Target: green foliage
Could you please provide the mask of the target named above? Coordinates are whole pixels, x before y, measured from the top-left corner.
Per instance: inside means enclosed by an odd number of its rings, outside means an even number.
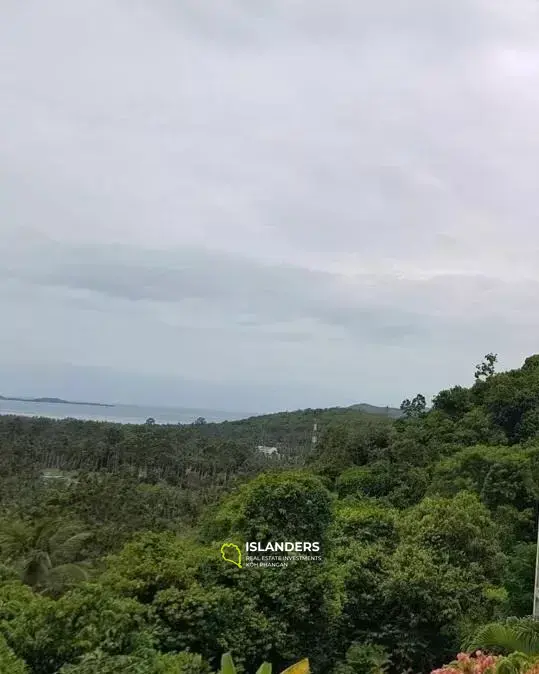
[[[3,587],[0,596],[0,612],[11,611],[11,619],[1,623],[4,636],[17,655],[25,659],[34,674],[52,674],[63,665],[75,661],[83,655],[98,648],[109,654],[129,654],[143,647],[150,647],[153,642],[146,628],[144,607],[133,600],[117,598],[102,591],[98,585],[85,585],[66,594],[56,601],[44,598],[35,598],[30,595],[18,595],[16,605],[13,600],[14,588],[8,588],[7,598]]]
[[[403,508],[418,502],[423,498],[428,487],[428,472],[423,468],[403,461],[397,464],[388,459],[382,459],[365,466],[350,468],[342,472],[335,481],[335,486],[341,498],[352,496],[358,498],[374,498],[383,502],[387,505]]]
[[[496,356],[488,353],[469,389],[459,385],[437,394],[429,411],[422,395],[404,403],[401,418],[367,416],[357,409],[305,410],[219,424],[125,426],[88,422],[0,417],[0,667],[36,674],[103,674],[118,672],[145,674],[207,674],[219,668],[222,652],[233,654],[237,673],[278,673],[308,652],[313,674],[397,674],[427,671],[453,659],[461,641],[508,654],[492,659],[464,656],[443,671],[456,672],[484,665],[509,674],[531,664],[538,637],[529,621],[507,621],[507,615],[525,616],[531,612],[539,484],[539,355],[528,358],[521,369],[496,374]],[[322,561],[289,561],[286,567],[233,566],[221,560],[220,547],[224,541],[242,546],[245,541],[320,541]],[[278,446],[281,459],[269,458],[254,449],[261,443]],[[309,442],[314,422],[319,424],[320,439],[313,451]],[[515,648],[532,655],[509,654]]]
[[[460,451],[438,463],[434,472],[430,491],[448,494],[463,490],[475,491],[480,496],[482,501],[492,509],[502,506],[515,505],[520,511],[533,506],[539,497],[539,491],[536,481],[537,472],[534,468],[535,449],[512,447],[475,446]]]
[[[208,551],[170,532],[154,533],[146,532],[140,534],[117,554],[107,558],[105,571],[100,582],[116,593],[135,599],[144,604],[151,603],[159,591],[174,587],[185,591],[194,581],[198,564],[207,557]]]
[[[20,579],[20,575],[14,567],[4,563],[0,563],[0,584],[7,582],[16,580]]]
[[[24,661],[17,657],[11,649],[7,645],[3,637],[0,634],[0,674],[28,674],[28,670]]]
[[[497,361],[497,354],[489,353],[484,357],[484,360],[476,366],[476,370],[474,376],[476,381],[481,380],[485,380],[493,376],[495,372],[495,365]]]
[[[365,422],[361,416],[349,420],[331,423],[324,428],[315,453],[310,459],[309,464],[316,468],[319,472],[333,480],[345,467],[355,465],[364,465],[376,460],[386,453],[395,437],[395,428],[389,424],[387,419],[379,419]]]
[[[234,663],[231,653],[225,653],[221,659],[221,667],[218,674],[237,674],[237,670]],[[310,674],[309,660],[305,659],[293,665],[292,665],[280,674]],[[272,667],[270,663],[265,662],[257,669],[256,674],[272,674]]]
[[[345,643],[374,641],[391,653],[392,671],[401,672],[412,666],[415,671],[426,671],[437,662],[449,656],[458,643],[458,625],[465,615],[475,616],[484,601],[480,585],[464,571],[440,560],[434,553],[412,544],[402,543],[390,557],[386,551],[378,546],[368,548],[357,545],[337,559],[344,581],[344,598],[341,615],[341,638]]]
[[[537,413],[539,398],[539,370],[536,356],[526,360],[522,368],[491,376],[484,382],[477,382],[474,388],[486,410],[490,413],[493,423],[503,431],[511,443],[517,443],[537,436],[539,432],[539,417]]]
[[[333,669],[333,674],[384,674],[389,664],[388,652],[382,647],[375,644],[366,643],[364,644],[353,644],[346,653],[345,662],[339,664]]]
[[[515,546],[508,556],[504,577],[504,584],[509,594],[509,600],[507,611],[509,615],[523,617],[529,615],[532,609],[533,603],[533,595],[536,555],[536,543],[522,543]]]
[[[522,653],[516,652],[506,656],[487,654],[479,651],[472,654],[464,653],[460,653],[457,658],[448,665],[434,671],[431,674],[503,674],[537,674],[537,659]]]
[[[96,651],[85,656],[76,664],[69,664],[64,666],[59,670],[58,674],[155,674],[157,673],[155,660],[151,660],[147,658],[128,655],[109,655],[100,651]]]
[[[160,654],[156,652],[149,651],[143,655],[108,655],[99,649],[83,657],[79,663],[66,665],[59,670],[59,674],[211,674],[208,664],[198,655],[186,652],[178,653]]]
[[[393,480],[391,474],[391,465],[386,461],[380,461],[366,466],[350,468],[342,473],[336,481],[336,489],[341,497],[351,496],[360,497],[371,497],[378,498],[386,496],[390,493],[393,486]]]
[[[531,618],[510,618],[503,622],[489,623],[479,628],[465,643],[464,647],[468,650],[485,649],[499,653],[506,653],[519,652],[528,655],[539,656],[539,623]]]
[[[210,666],[204,661],[200,655],[187,652],[180,653],[174,653],[158,654],[156,658],[156,674],[210,674]]]
[[[400,408],[405,418],[415,418],[420,417],[425,414],[426,408],[426,401],[425,397],[421,394],[417,394],[412,400],[406,399],[401,403]]]
[[[378,542],[383,545],[394,546],[397,541],[397,511],[386,507],[375,501],[367,500],[355,502],[341,502],[336,511],[334,528],[331,539],[335,545],[346,545],[350,539],[367,544]]]
[[[453,419],[460,419],[472,410],[474,405],[473,396],[470,390],[460,386],[456,386],[450,389],[441,391],[433,400],[433,409],[438,410],[443,412]]]
[[[223,505],[224,513],[219,522],[220,528],[215,530],[224,539],[230,535],[235,535],[244,540],[263,542],[269,540],[292,541],[322,541],[331,520],[331,495],[319,477],[305,472],[262,474],[241,488],[240,492]]]
[[[80,524],[51,519],[35,523],[21,520],[8,520],[0,521],[0,550],[5,559],[15,567],[19,568],[22,581],[37,590],[57,595],[71,586],[88,579],[89,575],[88,567],[80,557],[91,534],[81,530]]]
[[[223,587],[215,587],[207,588],[194,583],[187,591],[183,592],[173,587],[158,593],[151,607],[156,621],[155,633],[158,640],[158,646],[162,651],[188,649],[200,653],[211,662],[215,662],[219,654],[225,648],[243,656],[241,662],[252,662],[257,656],[257,650],[263,646],[266,638],[271,638],[271,624],[258,610],[254,599],[235,589]]]
[[[475,575],[493,580],[499,579],[504,560],[497,534],[497,528],[487,508],[482,504],[477,496],[468,492],[460,492],[452,498],[434,497],[427,498],[406,512],[400,522],[400,531],[403,538],[421,548],[431,550],[440,560],[461,568],[471,570]]]

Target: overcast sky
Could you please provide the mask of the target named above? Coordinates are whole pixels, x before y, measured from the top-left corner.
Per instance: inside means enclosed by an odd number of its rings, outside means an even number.
[[[489,351],[499,352],[501,368],[514,368],[539,348],[539,7],[537,0],[266,0],[0,0],[0,393],[61,396],[116,402],[177,405],[253,412],[365,402],[394,405],[420,391],[430,397],[443,387],[473,382],[474,365]]]

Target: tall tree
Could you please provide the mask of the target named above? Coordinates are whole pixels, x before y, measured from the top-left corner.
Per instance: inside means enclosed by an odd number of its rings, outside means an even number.
[[[476,365],[476,370],[474,376],[477,381],[483,381],[489,378],[495,374],[495,364],[497,363],[498,355],[493,353],[487,353],[482,362]]]

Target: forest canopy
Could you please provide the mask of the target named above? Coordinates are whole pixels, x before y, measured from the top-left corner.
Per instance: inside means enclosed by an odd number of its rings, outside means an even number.
[[[0,416],[0,674],[52,674],[163,673],[208,674],[219,671],[224,653],[231,653],[237,673],[253,673],[266,661],[276,673],[308,657],[312,674],[387,674],[472,671],[533,671],[539,652],[539,628],[528,618],[532,613],[539,472],[539,355],[528,357],[520,369],[497,373],[497,355],[489,353],[470,375],[471,384],[440,391],[429,406],[420,392],[403,401],[400,415],[369,415],[358,409],[306,410],[218,424],[123,426],[109,423]],[[292,561],[285,567],[239,567],[222,561],[221,544],[269,540],[320,541],[321,561]],[[275,456],[259,452],[258,445],[276,446]],[[316,444],[311,441],[314,423],[319,431]]]

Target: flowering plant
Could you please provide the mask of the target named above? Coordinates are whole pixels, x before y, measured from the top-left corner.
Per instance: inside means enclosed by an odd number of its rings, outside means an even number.
[[[455,661],[441,668],[432,671],[431,674],[539,674],[539,663],[536,657],[532,658],[522,653],[515,652],[508,656],[486,654],[478,650],[471,654],[463,653],[459,653]]]

